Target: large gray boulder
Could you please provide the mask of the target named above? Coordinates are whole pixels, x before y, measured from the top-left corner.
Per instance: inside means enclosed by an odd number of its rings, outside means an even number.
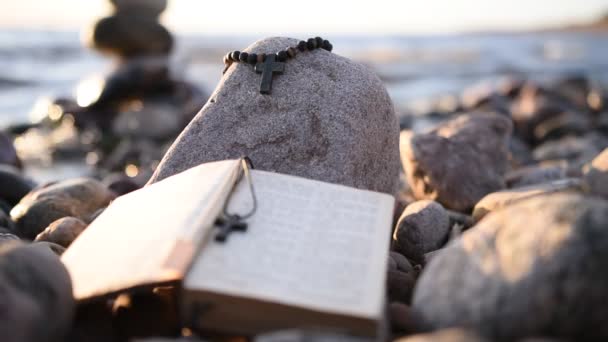
[[[508,141],[512,130],[512,123],[505,117],[493,114],[472,114],[461,116],[442,124],[426,134],[413,134],[403,133],[401,137],[401,158],[408,182],[416,199],[435,200],[451,210],[468,211],[486,194],[505,188],[504,176],[508,169],[509,163]]]
[[[605,321],[608,316],[608,272],[608,201],[575,194],[554,194],[549,196],[537,197],[517,203],[489,215],[435,257],[423,272],[414,291],[413,310],[423,329],[439,329],[453,327],[463,327],[473,329],[485,336],[499,340],[514,340],[526,337],[541,336],[581,340],[608,340],[608,326]]]
[[[287,174],[393,194],[396,190],[399,168],[399,129],[393,106],[384,86],[377,76],[364,66],[322,49],[304,52],[286,62],[284,74],[274,76],[271,95],[263,95],[259,93],[261,76],[255,72],[252,65],[235,62],[227,71],[208,102],[178,138],[163,159],[150,181],[152,183],[206,162],[249,156],[257,169]],[[244,51],[259,53],[273,53],[298,43],[296,39],[280,38],[268,38],[255,43]]]

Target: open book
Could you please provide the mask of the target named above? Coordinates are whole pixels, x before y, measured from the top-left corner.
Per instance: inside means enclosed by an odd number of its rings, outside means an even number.
[[[239,178],[241,167],[239,159],[204,164],[117,199],[67,250],[62,258],[72,276],[76,300],[86,301],[144,287],[172,283],[181,285],[181,309],[184,320],[195,329],[248,334],[291,328],[336,329],[363,335],[374,335],[383,316],[385,293],[385,282],[394,198],[389,195],[290,176],[255,170],[250,172],[257,199],[257,211],[246,222],[248,226],[246,232],[233,232],[223,244],[214,240],[215,222],[227,203],[227,211],[234,213],[246,212],[252,207],[252,199],[246,180]]]

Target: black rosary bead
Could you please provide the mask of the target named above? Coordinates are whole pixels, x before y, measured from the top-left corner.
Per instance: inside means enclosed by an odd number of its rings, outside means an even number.
[[[230,55],[231,60],[239,62],[237,61],[239,61],[240,51],[233,51]]]
[[[246,63],[248,59],[249,54],[246,52],[242,52],[241,54],[240,52],[239,58],[240,62]]]
[[[307,40],[307,46],[308,50],[313,50],[318,47],[316,45],[316,40],[313,38],[311,38]]]
[[[282,50],[277,53],[277,60],[280,62],[285,62],[287,60],[287,56],[288,56],[286,51]]]
[[[231,62],[230,55],[231,55],[229,52],[228,54],[224,56],[223,61],[224,64],[227,64]]]
[[[253,53],[252,53],[248,55],[247,63],[254,65],[257,63],[257,54]]]
[[[297,52],[295,48],[291,47],[290,47],[286,50],[289,58],[294,58],[296,56]]]
[[[331,44],[328,40],[324,40],[321,46],[324,49],[331,52],[333,48],[333,46]]]
[[[258,54],[257,57],[257,63],[263,63],[265,60],[266,54],[262,53],[263,54]]]
[[[297,46],[298,50],[302,52],[306,51],[307,47],[307,42],[305,41],[300,41]]]
[[[317,43],[317,48],[321,48],[324,40],[322,39],[324,38],[319,37],[315,37],[316,45]]]

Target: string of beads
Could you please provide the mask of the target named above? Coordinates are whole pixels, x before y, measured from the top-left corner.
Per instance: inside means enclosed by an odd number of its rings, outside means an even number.
[[[320,48],[332,52],[333,46],[329,41],[319,37],[311,38],[305,41],[303,40],[299,42],[296,46],[289,47],[274,54],[275,56],[275,60],[279,62],[285,62],[289,59],[294,58],[299,52],[311,51]],[[232,51],[225,55],[223,60],[225,65],[224,74],[233,63],[237,62],[250,64],[254,66],[259,63],[264,63],[268,55],[263,53],[259,54],[236,51]]]

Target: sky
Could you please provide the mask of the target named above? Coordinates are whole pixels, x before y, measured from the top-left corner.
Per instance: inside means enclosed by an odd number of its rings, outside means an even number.
[[[489,30],[523,30],[586,22],[608,12],[608,0],[279,0],[246,1],[240,0],[170,0],[169,8],[163,15],[162,20],[172,31],[180,33],[231,34],[273,34],[296,33],[319,34],[327,33],[338,34],[391,34],[446,33]],[[63,30],[78,30],[93,22],[97,18],[109,12],[108,0],[0,0],[0,27]]]

